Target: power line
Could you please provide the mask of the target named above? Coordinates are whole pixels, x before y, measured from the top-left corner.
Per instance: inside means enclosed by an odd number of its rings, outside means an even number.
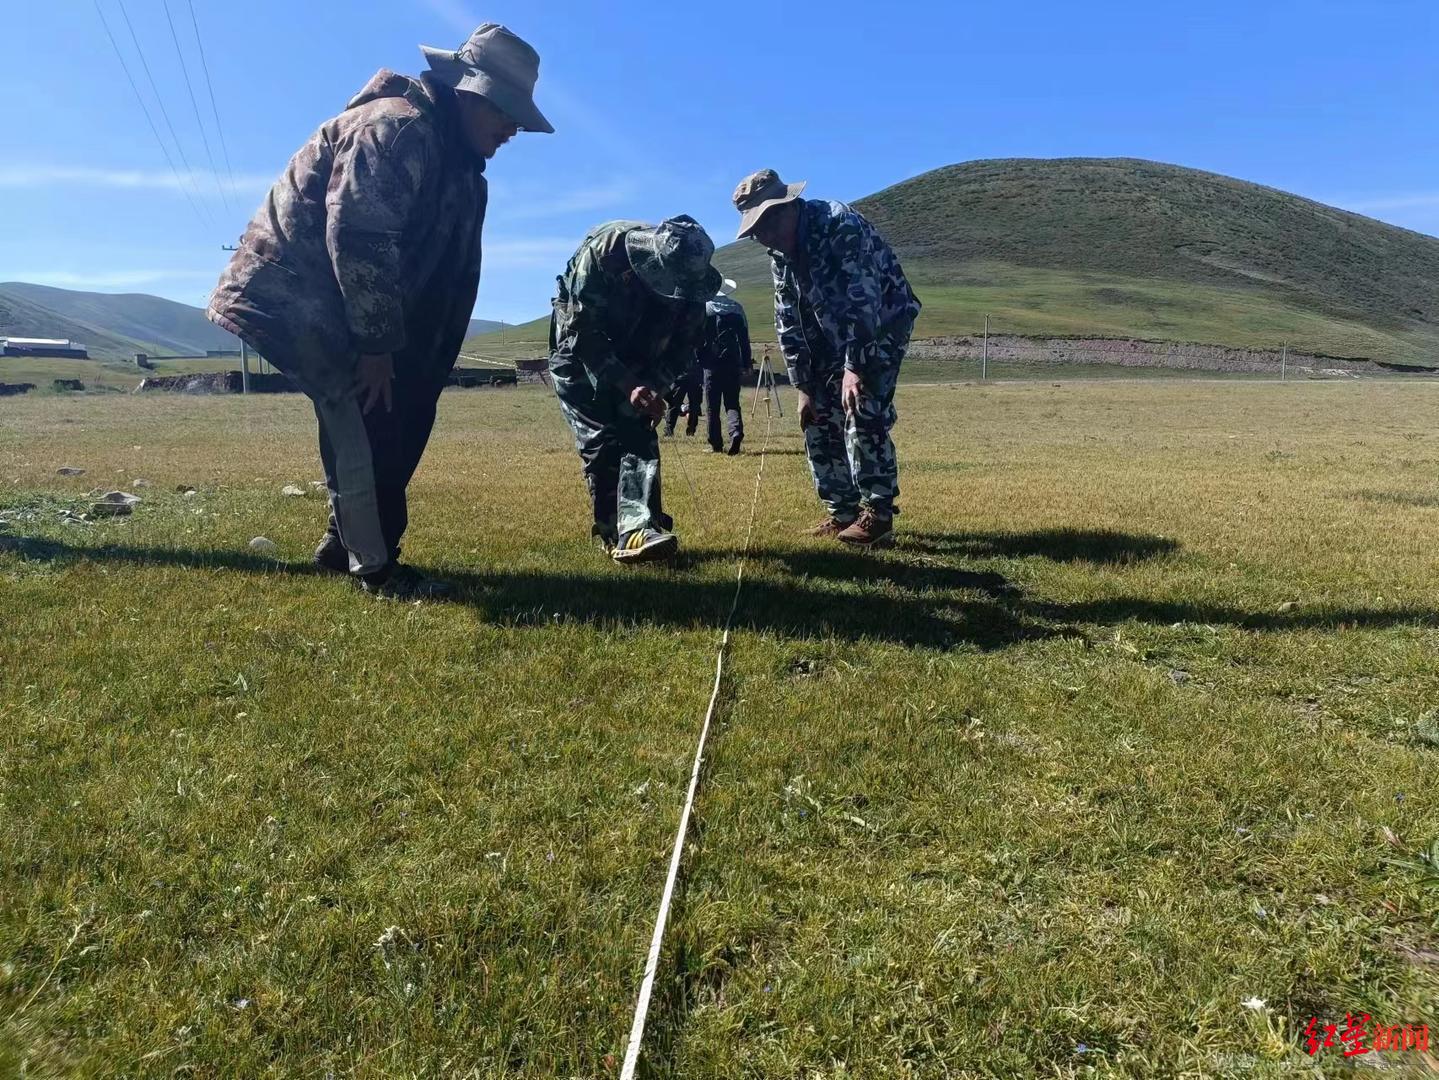
[[[210,146],[193,87],[170,9],[169,0],[163,0],[163,6],[194,114],[201,136],[203,145],[210,168],[212,180],[227,212],[232,208],[221,184],[215,160]]]
[[[193,167],[189,163],[165,105],[164,101],[128,14],[124,0],[117,0],[118,6],[121,12],[160,110],[191,183],[195,187]],[[215,224],[210,218],[210,225]]]
[[[235,181],[216,101],[203,42],[198,25],[193,0],[188,0],[192,23],[204,74],[218,137],[222,147],[222,153],[232,194],[235,188]]]
[[[177,182],[177,188],[186,199],[202,225],[207,224],[184,182],[166,144],[161,136],[145,101],[139,90],[127,63],[109,26],[98,0],[94,0],[95,9],[130,86],[144,114],[151,131],[165,158]]]

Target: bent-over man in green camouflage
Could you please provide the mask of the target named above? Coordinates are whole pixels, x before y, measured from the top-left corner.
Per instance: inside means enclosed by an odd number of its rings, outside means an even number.
[[[804,183],[788,185],[768,168],[745,178],[732,197],[743,218],[738,237],[751,236],[770,250],[775,291],[775,316],[778,339],[799,398],[799,413],[816,490],[829,515],[809,532],[861,547],[890,540],[899,491],[897,461],[890,432],[896,418],[893,400],[898,373],[920,305],[892,249],[861,214],[841,202],[800,199]]]
[[[589,232],[559,278],[550,331],[550,372],[563,415],[573,431],[593,505],[593,533],[618,561],[645,561],[669,557],[678,549],[672,519],[663,511],[657,424],[664,415],[665,397],[689,371],[704,331],[705,304],[722,282],[710,263],[715,245],[695,220],[684,215],[651,226],[629,220],[606,223]]]

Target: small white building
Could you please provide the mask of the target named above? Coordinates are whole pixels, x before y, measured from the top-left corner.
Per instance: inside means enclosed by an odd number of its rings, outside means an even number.
[[[9,356],[88,358],[87,348],[84,344],[74,342],[68,339],[52,339],[17,337],[0,337],[0,355]]]

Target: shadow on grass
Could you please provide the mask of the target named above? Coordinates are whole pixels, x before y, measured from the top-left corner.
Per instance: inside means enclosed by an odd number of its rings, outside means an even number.
[[[970,571],[957,566],[930,562],[922,564],[892,560],[836,546],[814,551],[755,552],[756,559],[772,558],[798,578],[818,578],[833,581],[873,582],[880,581],[915,592],[974,590],[995,599],[1017,597],[1021,593],[999,573]]]
[[[1427,493],[1398,492],[1370,490],[1351,492],[1350,497],[1354,500],[1427,509],[1439,508],[1439,496]]]
[[[1057,633],[995,597],[1002,586],[985,575],[989,593],[971,584],[947,584],[943,595],[906,589],[858,595],[802,575],[777,579],[747,574],[734,628],[802,639],[829,637],[847,640],[878,640],[914,647],[945,649],[966,646],[988,651]],[[506,571],[449,573],[448,577],[461,586],[463,601],[479,609],[487,620],[512,625],[543,625],[560,622],[650,625],[686,629],[717,629],[723,625],[736,591],[733,581],[694,580],[679,570],[639,569],[629,573]],[[860,581],[875,576],[868,571],[886,564],[854,555],[850,573],[834,575]]]
[[[250,551],[235,549],[215,549],[199,550],[183,548],[141,547],[119,544],[85,545],[50,539],[0,534],[0,553],[14,552],[25,558],[45,562],[115,562],[135,565],[230,570],[250,573],[319,576],[326,573],[310,562],[294,563],[279,561]]]
[[[958,569],[903,566],[857,552],[774,553],[794,574],[782,579],[748,576],[734,627],[803,639],[822,637],[885,641],[914,647],[995,649],[1057,633],[999,599],[1017,595],[998,574],[969,574]],[[733,558],[733,552],[695,552],[674,567],[640,567],[622,572],[604,565],[599,555],[587,554],[574,572],[539,570],[446,570],[444,576],[459,587],[455,602],[473,606],[487,621],[519,627],[578,622],[600,625],[648,625],[688,630],[720,628],[724,623],[736,590],[732,580],[697,580],[685,570],[710,561]],[[55,563],[98,562],[312,576],[322,573],[307,563],[284,563],[251,552],[119,545],[83,546],[53,539],[0,538],[0,551],[16,551],[26,558]],[[872,581],[878,578],[901,587],[874,594],[836,588],[832,581]],[[757,551],[754,560],[770,558],[772,553]]]
[[[1000,574],[972,572],[953,565],[913,564],[875,554],[829,549],[810,551],[761,549],[751,554],[756,565],[773,561],[788,572],[783,577],[747,576],[734,627],[798,639],[870,640],[940,650],[967,647],[987,652],[1049,637],[1087,637],[1091,630],[1134,620],[1164,626],[1180,623],[1222,625],[1261,631],[1373,629],[1439,623],[1439,613],[1427,608],[1320,608],[1254,612],[1240,607],[1126,596],[1057,604],[1027,597]],[[646,567],[620,572],[596,560],[579,562],[575,571],[493,569],[445,572],[460,590],[455,602],[471,606],[487,621],[510,626],[542,626],[569,621],[602,626],[654,626],[686,631],[722,627],[735,594],[732,580],[696,580],[686,569],[733,556],[733,552],[697,552],[674,568]],[[45,562],[93,562],[313,576],[323,573],[308,563],[283,563],[252,552],[116,545],[84,546],[56,540],[0,536],[0,550]],[[1172,551],[1173,542],[1111,533],[1080,533],[1079,539],[1046,554],[1063,559],[1078,551],[1091,551],[1099,536],[1108,554]],[[1038,534],[964,536],[960,542],[993,551],[1029,550]],[[879,583],[881,588],[847,588]]]
[[[896,541],[904,549],[942,555],[972,558],[1019,557],[1041,557],[1057,562],[1086,562],[1100,565],[1133,563],[1163,556],[1178,550],[1178,542],[1164,537],[1132,534],[1108,530],[1088,530],[1060,528],[1011,533],[962,533],[900,532]]]

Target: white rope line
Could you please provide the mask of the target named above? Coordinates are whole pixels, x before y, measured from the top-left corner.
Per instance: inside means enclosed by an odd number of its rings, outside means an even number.
[[[686,797],[678,827],[668,873],[662,895],[644,971],[621,1073],[620,1080],[633,1080],[637,1066],[671,904],[676,885],[698,786],[704,754],[716,707],[731,637],[732,624],[738,609],[744,578],[744,571],[753,535],[772,422],[767,418],[744,543],[739,556],[735,591],[720,641],[716,661],[714,684],[699,736]],[[753,403],[757,409],[758,389]]]
[[[694,483],[684,461],[685,454],[681,450],[681,440],[672,432],[667,436],[665,441],[672,447],[675,460],[686,483],[689,495],[692,511],[703,535],[708,539],[711,533],[708,516],[701,506]]]
[[[516,366],[511,363],[484,357],[472,354],[467,354],[462,352],[458,354],[459,358],[506,369],[512,369]]]

